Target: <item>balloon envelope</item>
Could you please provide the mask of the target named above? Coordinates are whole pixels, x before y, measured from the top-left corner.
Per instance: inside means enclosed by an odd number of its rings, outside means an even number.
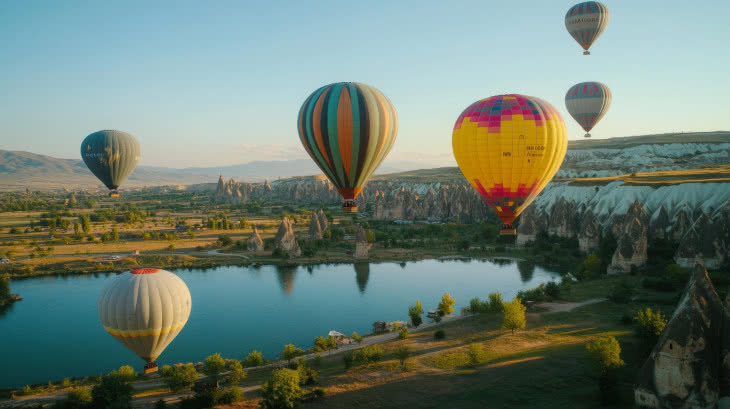
[[[103,130],[88,135],[81,144],[81,157],[91,172],[106,185],[108,189],[115,190],[123,183],[136,167],[140,154],[140,147],[136,138],[130,134],[114,130]]]
[[[100,320],[106,331],[118,341],[148,363],[154,361],[183,328],[189,317],[191,310],[191,296],[187,286],[178,276],[167,271],[151,268],[140,268],[117,276],[103,289],[98,301],[98,309]]]
[[[452,136],[453,152],[458,165],[467,180],[495,211],[505,225],[511,225],[515,218],[529,205],[552,178],[561,165],[567,149],[567,135],[564,122],[553,106],[539,98],[516,94],[494,96],[478,101],[467,107],[457,119]]]
[[[609,19],[609,12],[607,7],[600,2],[592,1],[577,4],[570,8],[566,14],[565,19],[565,25],[567,30],[574,39],[586,50],[583,54],[589,54],[588,50],[591,46],[604,31],[608,25]]]
[[[606,85],[599,82],[585,82],[574,85],[570,88],[566,94],[565,99],[566,108],[570,114],[581,126],[588,133],[607,112],[610,106],[612,99],[612,95],[610,90]],[[587,137],[591,135],[586,134]]]
[[[352,204],[371,176],[389,152],[395,142],[398,124],[396,111],[390,101],[378,89],[365,84],[353,82],[342,82],[323,86],[310,95],[301,107],[298,118],[298,128],[300,139],[306,151],[343,197],[347,206]]]

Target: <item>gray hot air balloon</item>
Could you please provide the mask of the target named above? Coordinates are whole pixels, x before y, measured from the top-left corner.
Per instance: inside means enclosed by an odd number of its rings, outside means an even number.
[[[81,144],[81,157],[91,172],[111,190],[110,196],[118,196],[117,188],[123,183],[136,167],[140,154],[140,147],[136,138],[130,134],[114,130],[103,130],[88,135]]]
[[[187,322],[191,311],[191,295],[184,281],[175,274],[155,268],[140,268],[127,273],[123,273],[116,277],[103,289],[98,301],[98,309],[100,320],[106,331],[138,356],[147,362],[145,366],[145,373],[157,371],[157,366],[154,361],[179,333]]]

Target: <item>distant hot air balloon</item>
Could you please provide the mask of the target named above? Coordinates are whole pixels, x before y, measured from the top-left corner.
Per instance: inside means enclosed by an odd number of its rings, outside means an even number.
[[[396,139],[397,127],[397,114],[391,102],[377,89],[365,84],[353,82],[342,82],[323,86],[310,95],[301,107],[298,118],[298,129],[301,141],[309,155],[338,190],[344,200],[343,212],[356,212],[355,199],[362,190],[371,176],[390,151]]]
[[[452,136],[453,152],[458,165],[466,179],[496,212],[503,224],[501,234],[516,234],[512,224],[516,217],[529,205],[552,178],[561,165],[567,149],[567,135],[565,125],[559,114],[551,104],[539,98],[516,94],[493,96],[476,102],[465,109],[457,119]]]
[[[101,322],[107,332],[138,356],[147,362],[144,368],[146,373],[157,371],[157,366],[154,361],[180,332],[188,320],[191,310],[191,296],[187,286],[178,276],[170,272],[154,268],[140,268],[127,273],[123,273],[113,279],[102,291],[98,301],[98,309]]]
[[[602,3],[595,1],[588,1],[574,5],[567,11],[565,18],[565,25],[567,30],[570,34],[584,49],[584,55],[591,54],[588,50],[591,46],[607,27],[609,20],[609,12],[607,7]]]
[[[88,135],[81,144],[81,157],[91,172],[111,190],[110,195],[114,197],[119,195],[117,189],[135,169],[140,155],[140,147],[136,138],[128,133],[114,130],[103,130]]]
[[[606,85],[599,82],[584,82],[575,85],[570,88],[566,94],[565,99],[566,108],[570,114],[581,126],[586,131],[585,138],[590,137],[590,131],[600,120],[605,115],[609,108],[612,100],[612,96],[610,90]]]

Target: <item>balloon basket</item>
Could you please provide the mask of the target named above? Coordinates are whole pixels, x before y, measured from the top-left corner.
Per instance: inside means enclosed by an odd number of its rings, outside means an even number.
[[[591,137],[590,133],[587,133],[583,136],[586,138],[590,138]]]
[[[515,228],[510,224],[503,224],[500,231],[500,236],[513,236],[517,235],[516,228]]]
[[[120,195],[121,194],[117,191],[113,191],[109,193],[109,197],[119,197]]]
[[[144,374],[146,374],[153,373],[158,371],[158,367],[156,363],[154,362],[148,362],[144,367]]]
[[[587,50],[583,52],[583,55],[589,55],[591,54],[590,51]]]
[[[343,213],[357,213],[358,209],[358,208],[354,200],[345,200],[344,204],[343,205]]]

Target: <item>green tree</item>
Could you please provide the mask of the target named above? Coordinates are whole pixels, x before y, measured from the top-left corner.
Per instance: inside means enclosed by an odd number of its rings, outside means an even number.
[[[352,351],[348,351],[343,354],[343,359],[344,365],[346,370],[350,369],[354,360],[354,354]]]
[[[92,399],[92,407],[100,409],[105,408],[129,408],[132,396],[132,387],[122,376],[111,374],[102,378],[100,383],[94,386],[91,391]]]
[[[177,392],[192,386],[195,381],[198,377],[198,374],[195,367],[191,362],[186,364],[177,364],[172,367],[166,365],[162,369],[161,374],[165,379],[164,381],[173,392]]]
[[[357,333],[358,332],[353,332],[351,336],[352,339],[359,345],[362,343],[363,339],[364,338]]]
[[[91,230],[91,221],[89,216],[88,215],[84,215],[82,216],[81,217],[81,223],[83,232],[88,234]]]
[[[592,253],[584,259],[583,266],[583,270],[586,276],[589,277],[594,276],[600,273],[601,269],[601,259],[596,253]]]
[[[79,237],[81,234],[81,226],[76,220],[73,224],[74,234],[74,236]]]
[[[449,293],[445,293],[442,297],[441,301],[438,306],[438,312],[440,316],[450,315],[454,310],[455,300]]]
[[[653,311],[648,307],[644,310],[640,310],[635,317],[634,322],[636,326],[635,330],[639,338],[640,338],[648,345],[654,345],[666,326],[667,320],[661,311]]]
[[[616,338],[612,336],[604,337],[586,345],[587,358],[591,360],[598,373],[602,374],[603,373],[610,369],[621,367],[625,365],[624,361],[620,358],[621,350],[620,344]]]
[[[483,352],[482,345],[478,343],[472,343],[469,347],[468,353],[470,365],[474,366],[478,365],[481,361],[484,354]]]
[[[261,366],[265,363],[261,352],[256,350],[252,350],[243,360],[242,363],[244,368]]]
[[[399,334],[398,338],[401,339],[407,339],[409,335],[409,332],[407,327],[405,326],[399,330]]]
[[[406,363],[407,359],[411,356],[411,352],[410,348],[404,345],[400,345],[396,350],[396,356],[400,362],[402,371],[403,370],[407,370]]]
[[[415,305],[408,307],[408,313],[411,319],[412,324],[416,327],[420,326],[422,322],[422,318],[423,310],[420,300],[417,299]]]
[[[125,382],[130,382],[134,381],[137,377],[137,375],[132,366],[126,365],[121,367],[117,370],[111,372],[110,375],[120,376]]]
[[[525,314],[526,308],[517,297],[512,301],[503,304],[503,317],[502,328],[511,330],[514,335],[515,330],[524,329],[526,325],[526,319]]]
[[[92,395],[90,387],[79,387],[73,389],[69,391],[65,400],[62,405],[59,405],[64,409],[81,409],[89,407],[92,401]]]
[[[299,348],[292,344],[288,344],[284,346],[284,349],[281,355],[283,360],[284,358],[289,363],[291,363],[291,360],[303,354],[303,350]]]
[[[242,365],[238,360],[232,360],[227,363],[226,367],[229,372],[229,381],[234,385],[238,384],[248,376]]]
[[[218,375],[224,370],[226,365],[224,360],[219,353],[216,353],[207,357],[206,357],[203,368],[203,372],[208,376],[212,376],[217,379]]]
[[[116,225],[112,229],[112,233],[111,233],[113,241],[118,241],[119,239],[119,231]]]
[[[0,277],[0,301],[4,301],[10,298],[10,281],[9,279],[4,277]]]
[[[297,371],[289,369],[279,369],[274,371],[269,379],[262,386],[261,391],[262,397],[261,406],[265,409],[291,409],[296,407],[301,398],[303,393],[300,384],[299,375]]]
[[[478,314],[482,312],[482,304],[481,300],[477,297],[475,297],[470,300],[470,304],[469,311],[473,314]]]
[[[503,311],[504,302],[503,301],[502,296],[500,292],[494,293],[488,293],[489,303],[489,311],[497,313]]]

